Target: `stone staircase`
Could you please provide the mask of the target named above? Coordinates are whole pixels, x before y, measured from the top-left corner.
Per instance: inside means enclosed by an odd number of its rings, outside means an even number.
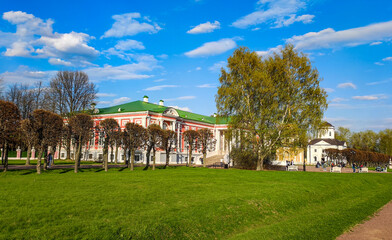
[[[213,155],[215,156],[207,157],[206,159],[206,163],[207,167],[209,165],[211,165],[217,162],[221,162],[221,159],[225,158],[224,157],[224,155]]]

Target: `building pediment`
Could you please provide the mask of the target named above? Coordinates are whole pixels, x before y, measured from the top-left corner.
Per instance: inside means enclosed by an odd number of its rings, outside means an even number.
[[[167,115],[172,116],[179,117],[179,115],[177,111],[173,108],[170,107],[166,109],[163,113],[163,115]]]

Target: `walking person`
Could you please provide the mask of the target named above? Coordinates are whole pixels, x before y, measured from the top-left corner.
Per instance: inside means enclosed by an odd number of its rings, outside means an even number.
[[[355,168],[356,166],[354,162],[352,165],[353,173],[355,173]]]
[[[51,153],[50,152],[47,156],[48,160],[48,167],[50,168],[52,164],[53,160],[53,157]]]

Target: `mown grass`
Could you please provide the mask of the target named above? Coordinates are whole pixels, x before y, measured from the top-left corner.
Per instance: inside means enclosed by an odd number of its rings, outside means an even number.
[[[36,175],[33,170],[15,171],[0,174],[0,223],[2,227],[0,239],[170,239],[333,239],[357,223],[362,221],[392,199],[392,174],[344,174],[301,172],[259,172],[233,169],[227,170],[178,167],[153,171],[143,171],[141,167],[132,173],[127,169],[110,169],[107,173],[98,169],[88,169],[76,174],[68,170],[50,170],[40,175]]]
[[[70,159],[66,160],[54,160],[54,164],[57,165],[72,165],[76,163],[72,160],[68,160]],[[25,165],[26,161],[27,160],[14,160],[9,159],[8,164],[11,165]],[[81,161],[81,164],[84,165],[102,165],[102,162],[86,161]],[[38,160],[30,160],[30,165],[36,165],[37,161]],[[41,164],[43,164],[43,158],[41,161]],[[109,164],[115,164],[110,162],[109,162]],[[123,164],[122,162],[121,164]]]

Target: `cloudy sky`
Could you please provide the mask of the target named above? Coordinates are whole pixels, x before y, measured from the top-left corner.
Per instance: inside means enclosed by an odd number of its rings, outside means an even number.
[[[227,59],[238,46],[247,46],[261,56],[269,55],[287,43],[292,43],[301,51],[307,53],[323,78],[321,85],[328,91],[329,107],[325,115],[326,119],[336,126],[346,126],[356,131],[366,129],[378,130],[392,127],[392,2],[388,0],[313,0],[240,0],[180,0],[176,1],[148,0],[119,1],[113,0],[106,4],[101,1],[28,1],[14,0],[3,2],[0,6],[0,75],[7,84],[18,83],[31,84],[39,80],[47,81],[59,70],[84,70],[99,88],[99,107],[108,106],[141,99],[145,95],[149,96],[151,102],[157,102],[161,99],[165,100],[165,105],[178,107],[190,111],[209,115],[216,112],[215,100],[220,68],[224,66]]]

